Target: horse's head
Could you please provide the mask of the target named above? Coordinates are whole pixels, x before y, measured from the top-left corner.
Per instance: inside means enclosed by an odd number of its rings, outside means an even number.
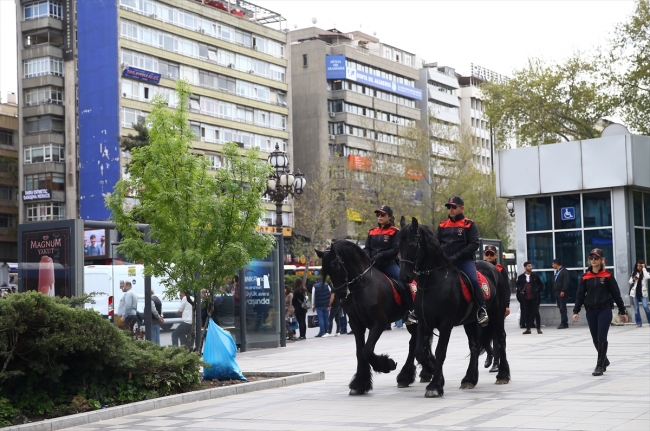
[[[416,218],[413,216],[411,224],[406,224],[403,215],[400,221],[400,231],[398,244],[400,256],[400,279],[403,283],[408,284],[412,282],[415,277],[415,269],[422,266],[422,262],[424,255],[423,245],[421,244],[422,238],[420,234],[420,227]]]
[[[368,258],[360,247],[353,243],[348,241],[336,241],[329,248],[323,251],[315,250],[317,254],[322,260],[322,270],[323,280],[329,275],[334,287],[342,287],[352,283],[355,278],[371,265]]]

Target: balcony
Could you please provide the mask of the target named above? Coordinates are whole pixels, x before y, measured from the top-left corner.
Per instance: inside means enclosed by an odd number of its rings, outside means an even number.
[[[47,57],[58,58],[63,58],[63,51],[62,47],[58,46],[50,45],[44,45],[42,46],[37,46],[32,48],[26,49],[22,51],[22,57],[23,61],[28,60],[35,58]]]
[[[45,17],[36,19],[29,20],[25,20],[21,22],[21,30],[24,32],[28,32],[39,29],[46,28],[50,28],[59,30],[63,30],[63,21],[59,19],[50,17]]]
[[[28,106],[26,105],[23,109],[23,117],[27,118],[28,117],[47,115],[53,115],[62,117],[65,113],[64,107],[62,105],[50,103],[45,103],[40,105],[32,106]]]

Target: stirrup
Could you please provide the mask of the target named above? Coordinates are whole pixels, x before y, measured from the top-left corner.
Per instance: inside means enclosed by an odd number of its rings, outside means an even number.
[[[489,323],[489,318],[487,314],[487,312],[484,307],[480,307],[478,311],[477,312],[477,320],[479,324],[480,325],[484,327]]]
[[[414,316],[413,311],[409,311],[407,314],[404,322],[406,325],[417,324],[417,319],[415,315]]]

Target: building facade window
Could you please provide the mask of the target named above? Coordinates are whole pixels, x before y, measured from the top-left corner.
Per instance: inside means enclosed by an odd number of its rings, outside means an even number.
[[[555,303],[552,287],[553,271],[551,265],[553,258],[559,258],[563,265],[573,276],[568,301],[574,302],[579,278],[589,264],[587,258],[591,249],[601,248],[607,258],[606,268],[613,270],[615,263],[612,226],[611,191],[589,193],[578,193],[526,198],[525,203],[526,212],[525,216],[526,224],[527,258],[533,265],[533,270],[538,273],[544,284],[544,289],[541,295],[541,303],[548,304]]]
[[[240,29],[236,29],[220,22],[208,19],[198,15],[158,2],[150,0],[120,0],[120,6],[124,8],[170,24],[243,46],[280,58],[284,58],[285,44]]]
[[[221,168],[222,164],[222,157],[219,155],[206,155],[205,158],[207,159],[208,163],[208,169],[213,170],[217,170]]]
[[[17,192],[16,194],[16,189],[12,188],[13,187],[0,186],[0,200],[15,200],[16,198]]]
[[[143,112],[139,110],[128,108],[122,108],[122,127],[129,128],[133,128],[133,125],[138,123],[141,119],[146,119],[147,113]]]
[[[47,57],[42,57],[40,58],[36,58],[24,61],[24,78],[29,78],[39,76],[47,75],[64,76],[64,63],[62,59]]]
[[[47,202],[43,203],[26,204],[27,220],[28,222],[50,220],[60,220],[65,219],[65,204],[63,203]]]
[[[47,144],[43,145],[38,145],[24,148],[24,164],[30,164],[46,162],[65,162],[65,148],[63,145],[51,144]]]
[[[8,214],[0,213],[0,228],[15,228],[16,226],[16,219],[14,215],[12,214]]]
[[[27,20],[36,19],[46,17],[51,17],[59,19],[63,19],[63,10],[61,2],[49,0],[42,1],[28,3],[23,5],[24,15],[24,19]]]
[[[33,106],[43,104],[51,104],[64,105],[64,92],[62,87],[46,86],[45,87],[41,87],[26,89],[24,93],[25,99],[25,106]]]
[[[285,83],[286,68],[261,60],[227,50],[206,45],[200,45],[198,42],[138,24],[134,22],[122,19],[120,25],[121,37],[171,52],[216,63],[222,66],[239,70],[247,73],[251,73]],[[196,70],[196,76],[188,77],[191,83],[198,84],[198,70]],[[216,60],[209,53],[216,53]],[[181,67],[181,77],[183,77],[183,67]]]
[[[65,129],[64,126],[64,122],[63,118],[51,116],[43,116],[39,117],[31,117],[25,119],[25,133],[29,134],[44,133],[63,133]]]
[[[60,173],[39,173],[37,174],[25,175],[25,190],[34,190],[49,189],[53,191],[64,191],[65,189],[64,174]]]
[[[2,129],[0,129],[0,145],[14,146],[14,141],[13,137],[14,133],[12,130]]]

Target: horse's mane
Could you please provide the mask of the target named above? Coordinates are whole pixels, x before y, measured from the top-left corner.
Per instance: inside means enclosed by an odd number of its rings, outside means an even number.
[[[331,246],[331,250],[336,252],[346,265],[356,266],[361,271],[366,269],[370,265],[370,261],[365,252],[356,244],[352,242],[344,240],[335,241]]]
[[[437,261],[443,261],[441,262],[447,264],[451,263],[449,259],[444,252],[434,232],[428,227],[424,225],[420,224],[419,227],[420,228],[424,238],[423,238],[427,248],[428,253],[432,257]]]

